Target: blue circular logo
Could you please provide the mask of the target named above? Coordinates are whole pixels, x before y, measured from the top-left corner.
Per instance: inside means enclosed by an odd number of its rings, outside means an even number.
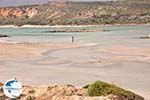
[[[4,85],[3,88],[4,93],[7,97],[12,98],[16,98],[20,96],[22,92],[23,88],[22,90],[22,85],[18,80],[14,79],[9,79],[11,80],[7,80]]]

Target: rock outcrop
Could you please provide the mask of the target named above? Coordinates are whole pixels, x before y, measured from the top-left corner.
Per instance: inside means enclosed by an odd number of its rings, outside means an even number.
[[[144,98],[139,95],[136,94],[132,92],[119,87],[112,84],[107,83],[102,81],[96,81],[95,83],[84,86],[83,88],[75,87],[71,85],[55,85],[41,86],[37,87],[23,86],[23,93],[16,99],[19,100],[144,100]],[[0,100],[9,100],[9,98],[4,95],[3,90],[0,90]],[[0,84],[1,86],[3,85],[1,84]]]
[[[37,14],[37,10],[30,8],[19,8],[15,7],[17,8],[1,8],[0,11],[0,16],[3,18],[30,18]]]
[[[140,39],[150,39],[150,35],[146,35],[148,36],[141,36]]]
[[[78,32],[101,32],[110,31],[108,30],[92,30],[82,29],[80,30],[58,30],[48,31],[44,31],[44,33],[60,33],[69,32],[73,33]]]
[[[117,96],[110,95],[106,96],[92,97],[87,96],[87,89],[80,88],[76,88],[76,87],[70,85],[66,86],[63,86],[56,85],[52,86],[48,86],[36,87],[24,86],[23,88],[23,92],[19,98],[16,99],[19,100],[117,100]],[[6,97],[2,91],[0,91],[0,100],[8,100],[10,99]]]
[[[0,34],[0,38],[5,37],[10,37],[8,35],[4,35]]]

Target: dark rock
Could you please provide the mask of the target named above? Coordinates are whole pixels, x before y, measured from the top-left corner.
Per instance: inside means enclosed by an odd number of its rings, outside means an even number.
[[[48,31],[44,31],[44,33],[62,33],[69,32],[73,33],[78,32],[108,32],[110,30],[90,30],[83,29],[79,30],[58,30]]]
[[[140,37],[140,39],[150,39],[150,35],[146,36]]]
[[[4,35],[0,34],[0,38],[5,37],[10,37],[8,35]]]

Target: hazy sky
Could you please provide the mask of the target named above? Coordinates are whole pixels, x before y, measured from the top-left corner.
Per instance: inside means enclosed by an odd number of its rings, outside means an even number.
[[[0,0],[0,6],[16,6],[17,5],[37,4],[38,3],[39,4],[39,3],[44,3],[50,1],[50,0]],[[72,1],[110,1],[110,0],[72,0]],[[71,1],[71,0],[68,0]],[[111,0],[111,1],[113,1]]]

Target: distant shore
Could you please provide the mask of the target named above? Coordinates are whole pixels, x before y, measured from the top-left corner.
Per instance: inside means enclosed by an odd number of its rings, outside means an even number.
[[[24,25],[20,26],[12,25],[0,25],[0,28],[43,28],[56,27],[60,28],[63,27],[91,27],[104,26],[119,26],[123,25],[128,26],[141,25],[150,25],[150,23],[144,24],[136,24],[132,23],[134,24],[106,24],[92,25],[52,25],[54,26],[48,25]]]

